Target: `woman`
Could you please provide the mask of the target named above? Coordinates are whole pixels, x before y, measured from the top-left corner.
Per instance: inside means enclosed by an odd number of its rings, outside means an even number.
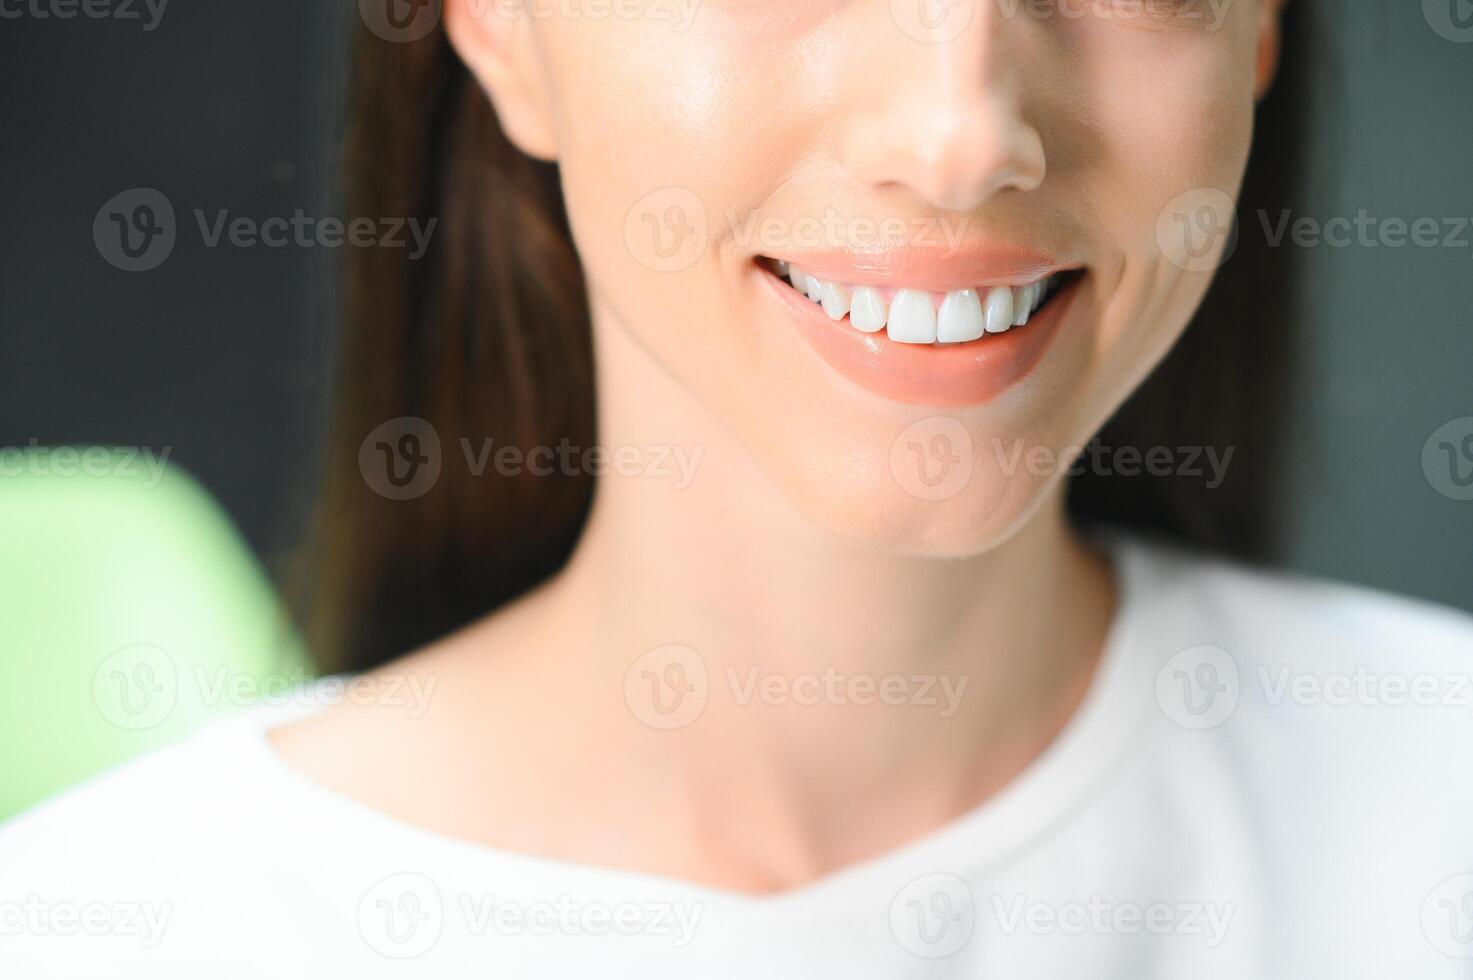
[[[1120,530],[1151,528],[1197,544],[1254,554],[1272,539],[1262,498],[1275,450],[1287,255],[1265,263],[1231,231],[1236,197],[1271,205],[1289,168],[1298,92],[1293,62],[1271,96],[1285,41],[1280,0],[1233,3],[640,3],[604,6],[451,1],[365,14],[352,117],[350,206],[356,216],[439,218],[427,258],[381,248],[355,253],[339,415],[307,599],[312,646],[328,669],[367,673],[370,696],[245,715],[51,802],[0,832],[5,894],[37,903],[1,940],[22,975],[808,976],[1466,976],[1473,951],[1473,788],[1468,717],[1452,696],[1473,645],[1468,619],[1381,595],[1261,574]],[[94,929],[36,926],[66,901],[92,910]],[[1186,330],[1220,268],[1210,307]]]

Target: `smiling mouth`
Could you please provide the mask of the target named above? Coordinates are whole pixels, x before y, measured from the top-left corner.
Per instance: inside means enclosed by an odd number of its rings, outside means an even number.
[[[829,319],[865,334],[885,333],[890,341],[903,344],[947,346],[971,343],[1026,326],[1032,318],[1045,308],[1080,274],[1078,270],[1065,270],[1031,280],[937,292],[917,288],[853,285],[821,279],[786,261],[763,257],[762,265],[794,292],[820,307]]]
[[[792,315],[798,334],[839,376],[888,400],[938,407],[981,406],[1025,382],[1060,336],[1087,337],[1082,330],[1064,331],[1064,325],[1088,323],[1088,314],[1074,314],[1092,295],[1088,266],[1064,266],[1046,254],[987,243],[941,255],[922,249],[819,253],[784,258],[757,256],[754,263],[774,296]]]

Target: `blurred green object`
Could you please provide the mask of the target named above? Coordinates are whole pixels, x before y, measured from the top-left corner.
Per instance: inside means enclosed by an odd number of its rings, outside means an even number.
[[[206,492],[163,454],[123,449],[35,448],[0,450],[0,759],[0,820],[99,771],[187,735],[212,716],[283,693],[308,679],[306,660],[268,579],[233,527]]]

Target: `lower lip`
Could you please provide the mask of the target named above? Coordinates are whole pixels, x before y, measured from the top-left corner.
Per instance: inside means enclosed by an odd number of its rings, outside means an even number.
[[[1080,288],[1084,278],[1078,275],[1024,326],[956,345],[903,344],[890,340],[883,330],[870,335],[854,328],[845,320],[832,321],[819,305],[807,299],[769,270],[760,268],[763,275],[793,313],[802,335],[829,365],[852,382],[880,396],[901,402],[934,407],[959,407],[986,404],[1026,378],[1043,357]]]

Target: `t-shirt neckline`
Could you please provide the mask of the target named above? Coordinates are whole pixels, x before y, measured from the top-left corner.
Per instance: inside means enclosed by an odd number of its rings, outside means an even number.
[[[644,886],[668,893],[675,891],[708,902],[737,903],[751,910],[795,906],[873,887],[889,888],[932,873],[975,877],[1013,859],[1079,811],[1122,762],[1138,731],[1149,680],[1141,674],[1140,639],[1151,591],[1149,559],[1144,546],[1112,533],[1095,538],[1111,559],[1117,586],[1116,612],[1085,695],[1055,739],[1008,785],[972,809],[921,837],[873,857],[839,868],[803,885],[766,895],[739,892],[665,875],[521,853],[448,836],[400,820],[325,787],[291,767],[276,753],[267,736],[277,726],[316,713],[317,707],[255,710],[225,725],[245,738],[249,761],[268,781],[282,784],[282,798],[299,797],[305,812],[303,829],[309,833],[314,813],[323,816],[326,832],[339,835],[356,824],[368,836],[411,853],[432,851],[459,866],[485,864],[503,879],[511,872],[552,882],[607,880],[627,891]]]

